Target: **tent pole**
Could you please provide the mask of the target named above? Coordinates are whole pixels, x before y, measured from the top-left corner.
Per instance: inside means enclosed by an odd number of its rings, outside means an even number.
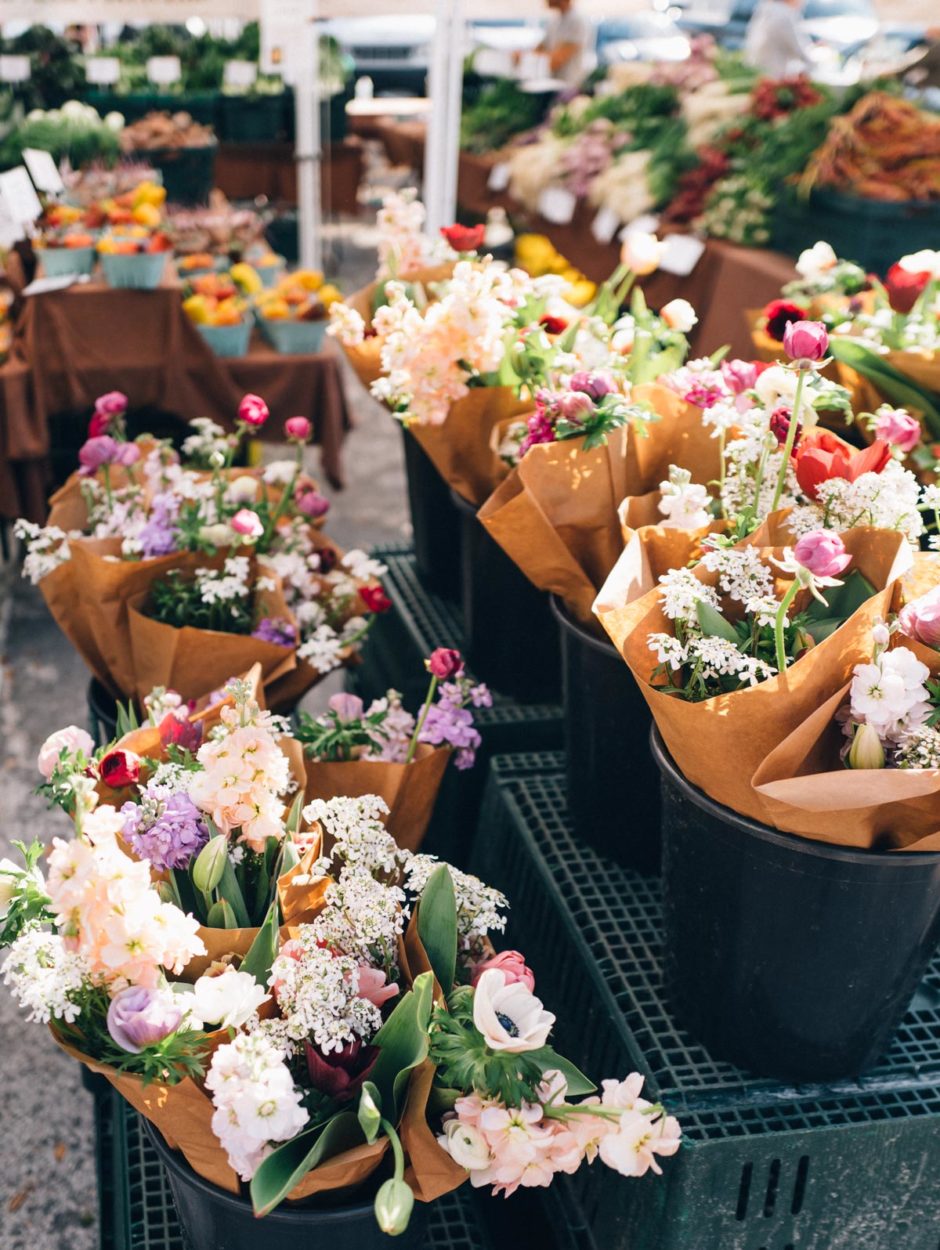
[[[437,0],[435,31],[429,75],[428,91],[432,104],[429,120],[425,153],[424,182],[424,196],[427,213],[426,228],[429,234],[436,235],[441,227],[455,220],[463,66],[464,29],[461,0]]]
[[[313,0],[311,18],[304,22],[297,35],[301,45],[294,85],[296,141],[295,146],[298,198],[299,259],[302,267],[316,269],[322,268],[321,164],[322,152],[320,120],[319,39],[315,20],[318,4]]]

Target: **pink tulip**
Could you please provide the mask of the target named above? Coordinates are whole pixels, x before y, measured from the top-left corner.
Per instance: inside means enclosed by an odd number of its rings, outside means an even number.
[[[264,526],[258,514],[250,509],[244,508],[239,510],[230,518],[229,525],[233,531],[249,540],[257,540],[264,532]]]
[[[128,397],[120,391],[112,391],[99,396],[95,401],[94,409],[96,414],[111,417],[125,413],[129,404]]]
[[[265,424],[270,414],[268,406],[260,396],[250,393],[245,395],[241,401],[238,411],[238,418],[242,423],[255,428],[259,428]]]
[[[591,372],[587,371],[578,371],[571,376],[568,384],[571,392],[582,392],[595,400],[599,400],[616,389],[612,375],[606,371]]]
[[[876,415],[874,430],[877,437],[896,447],[905,454],[913,450],[920,443],[922,433],[920,423],[903,409],[886,409]]]
[[[310,439],[313,431],[312,424],[308,418],[299,415],[289,418],[285,423],[285,433],[288,440],[304,443]]]
[[[535,987],[535,976],[526,964],[522,954],[514,950],[506,950],[488,960],[482,961],[474,966],[470,983],[475,987],[482,974],[491,969],[497,969],[504,974],[506,984],[521,983],[531,994]]]
[[[784,332],[783,345],[788,356],[794,360],[820,361],[828,354],[829,336],[823,323],[811,321],[796,321],[788,324]]]
[[[754,387],[758,374],[758,369],[754,363],[738,359],[723,361],[720,367],[723,379],[736,396]]]
[[[840,536],[833,531],[815,530],[799,539],[794,549],[794,559],[817,578],[832,578],[843,572],[851,562],[851,557],[847,552]]]
[[[120,442],[118,447],[114,462],[122,466],[127,467],[137,462],[140,458],[141,452],[137,444],[133,442]]]
[[[438,648],[433,651],[426,664],[428,671],[441,680],[445,680],[462,675],[464,667],[462,657],[459,651],[447,648]]]
[[[381,1008],[385,1002],[397,995],[399,991],[398,985],[394,983],[388,984],[386,974],[383,970],[374,968],[368,965],[360,965],[358,972],[358,996],[371,1002],[375,1006]]]
[[[901,633],[910,638],[934,649],[940,650],[940,586],[937,586],[922,596],[903,607],[899,614],[898,620]]]

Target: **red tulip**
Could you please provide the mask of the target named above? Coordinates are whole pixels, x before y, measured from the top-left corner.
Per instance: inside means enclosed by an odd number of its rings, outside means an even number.
[[[563,318],[549,314],[545,314],[540,319],[539,323],[546,333],[550,335],[561,335],[568,327],[568,322]]]
[[[459,224],[455,224],[448,227],[441,227],[441,234],[447,242],[455,251],[463,253],[474,252],[483,244],[485,235],[485,226],[465,227]]]
[[[888,271],[885,277],[884,284],[892,310],[902,314],[909,313],[926,287],[931,277],[930,272],[909,272],[896,262]]]
[[[385,593],[381,585],[361,587],[359,591],[360,598],[369,612],[379,614],[386,612],[391,608],[391,601]]]
[[[824,482],[834,478],[840,478],[852,482],[866,472],[880,473],[891,460],[891,447],[885,440],[877,439],[863,451],[856,450],[828,430],[816,429],[803,435],[793,457],[796,476],[802,491],[813,501],[818,497],[818,489]]]

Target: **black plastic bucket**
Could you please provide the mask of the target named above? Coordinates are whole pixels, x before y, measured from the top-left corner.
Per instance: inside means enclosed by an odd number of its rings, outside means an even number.
[[[380,1250],[393,1245],[404,1250],[416,1250],[425,1244],[427,1225],[427,1205],[416,1201],[407,1231],[391,1241],[376,1224],[373,1206],[373,1194],[350,1205],[337,1206],[284,1204],[260,1220],[254,1214],[249,1198],[223,1191],[195,1174],[181,1154],[168,1148],[160,1133],[145,1119],[144,1128],[165,1169],[188,1250],[317,1250]]]
[[[115,699],[94,676],[88,684],[87,699],[89,723],[89,731],[97,746],[104,746],[113,741],[116,735],[117,704]]]
[[[452,491],[451,497],[461,519],[462,602],[464,619],[466,656],[473,674],[498,692],[522,702],[557,702],[561,694],[561,663],[559,631],[550,608],[548,595],[536,589],[477,519],[477,507]]]
[[[452,501],[452,492],[417,439],[402,425],[408,498],[411,518],[416,569],[423,585],[432,592],[452,600],[460,598],[461,574],[460,556],[461,526],[460,517]]]
[[[680,1020],[715,1056],[777,1079],[819,1082],[859,1076],[883,1056],[940,939],[940,853],[883,853],[847,849],[783,833],[743,817],[707,798],[678,772],[654,728],[650,744],[662,777],[663,879],[667,989]]]
[[[651,713],[635,679],[612,643],[593,634],[568,613],[561,600],[553,596],[550,604],[561,631],[562,683],[569,819],[576,835],[604,856],[643,872],[659,872],[661,854],[659,781],[649,754]]]

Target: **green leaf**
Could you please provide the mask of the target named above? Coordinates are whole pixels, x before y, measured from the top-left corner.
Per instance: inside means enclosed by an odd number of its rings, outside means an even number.
[[[832,618],[836,619],[841,623],[847,620],[876,593],[875,587],[864,577],[858,569],[852,569],[842,580],[842,585],[826,588],[823,593],[828,604],[824,606],[814,598],[804,614],[811,622]]]
[[[562,1073],[568,1083],[568,1095],[575,1097],[594,1093],[596,1086],[575,1065],[565,1058],[557,1054],[551,1046],[546,1046],[526,1053],[526,1058],[535,1062],[542,1072],[556,1070]]]
[[[700,600],[696,604],[696,612],[699,624],[706,636],[713,637],[718,637],[737,645],[739,641],[738,635],[731,624],[711,605]]]
[[[429,1030],[433,1001],[433,980],[430,973],[423,973],[416,978],[412,990],[405,994],[371,1043],[380,1050],[370,1078],[379,1092],[383,1112],[390,1121],[397,1124],[403,1108],[404,1098],[411,1071],[427,1057],[429,1046]]]
[[[279,940],[279,903],[275,897],[256,936],[242,962],[240,971],[251,973],[261,987],[267,988],[272,965],[277,955]]]
[[[714,352],[709,358],[709,362],[713,370],[717,368],[730,351],[730,344],[725,344]]]
[[[892,402],[921,412],[933,438],[940,438],[940,412],[935,394],[918,385],[871,348],[851,338],[833,337],[830,341],[830,354],[868,379]]]
[[[325,1124],[316,1126],[274,1150],[259,1166],[250,1183],[250,1192],[255,1215],[261,1217],[272,1211],[310,1171],[323,1161],[363,1143],[362,1129],[354,1112],[345,1111],[336,1115]]]
[[[430,876],[417,905],[417,921],[418,933],[427,953],[430,964],[445,995],[450,993],[454,982],[458,941],[456,904],[453,881],[447,866],[442,863]]]
[[[230,906],[234,913],[237,920],[237,927],[249,927],[252,922],[230,858],[226,853],[222,876],[218,888],[220,894]]]
[[[206,919],[206,925],[211,928],[232,929],[240,927],[232,908],[225,898],[221,898],[209,908]]]
[[[304,806],[304,795],[302,790],[296,796],[287,815],[286,822],[286,828],[289,833],[294,834],[299,830],[301,819],[302,810]]]
[[[228,859],[228,842],[220,833],[208,841],[194,861],[191,871],[194,885],[202,894],[207,894],[220,886]]]
[[[381,1110],[381,1096],[376,1086],[370,1081],[365,1081],[361,1089],[360,1098],[357,1113],[359,1123],[367,1142],[371,1144],[376,1140],[382,1119]]]

